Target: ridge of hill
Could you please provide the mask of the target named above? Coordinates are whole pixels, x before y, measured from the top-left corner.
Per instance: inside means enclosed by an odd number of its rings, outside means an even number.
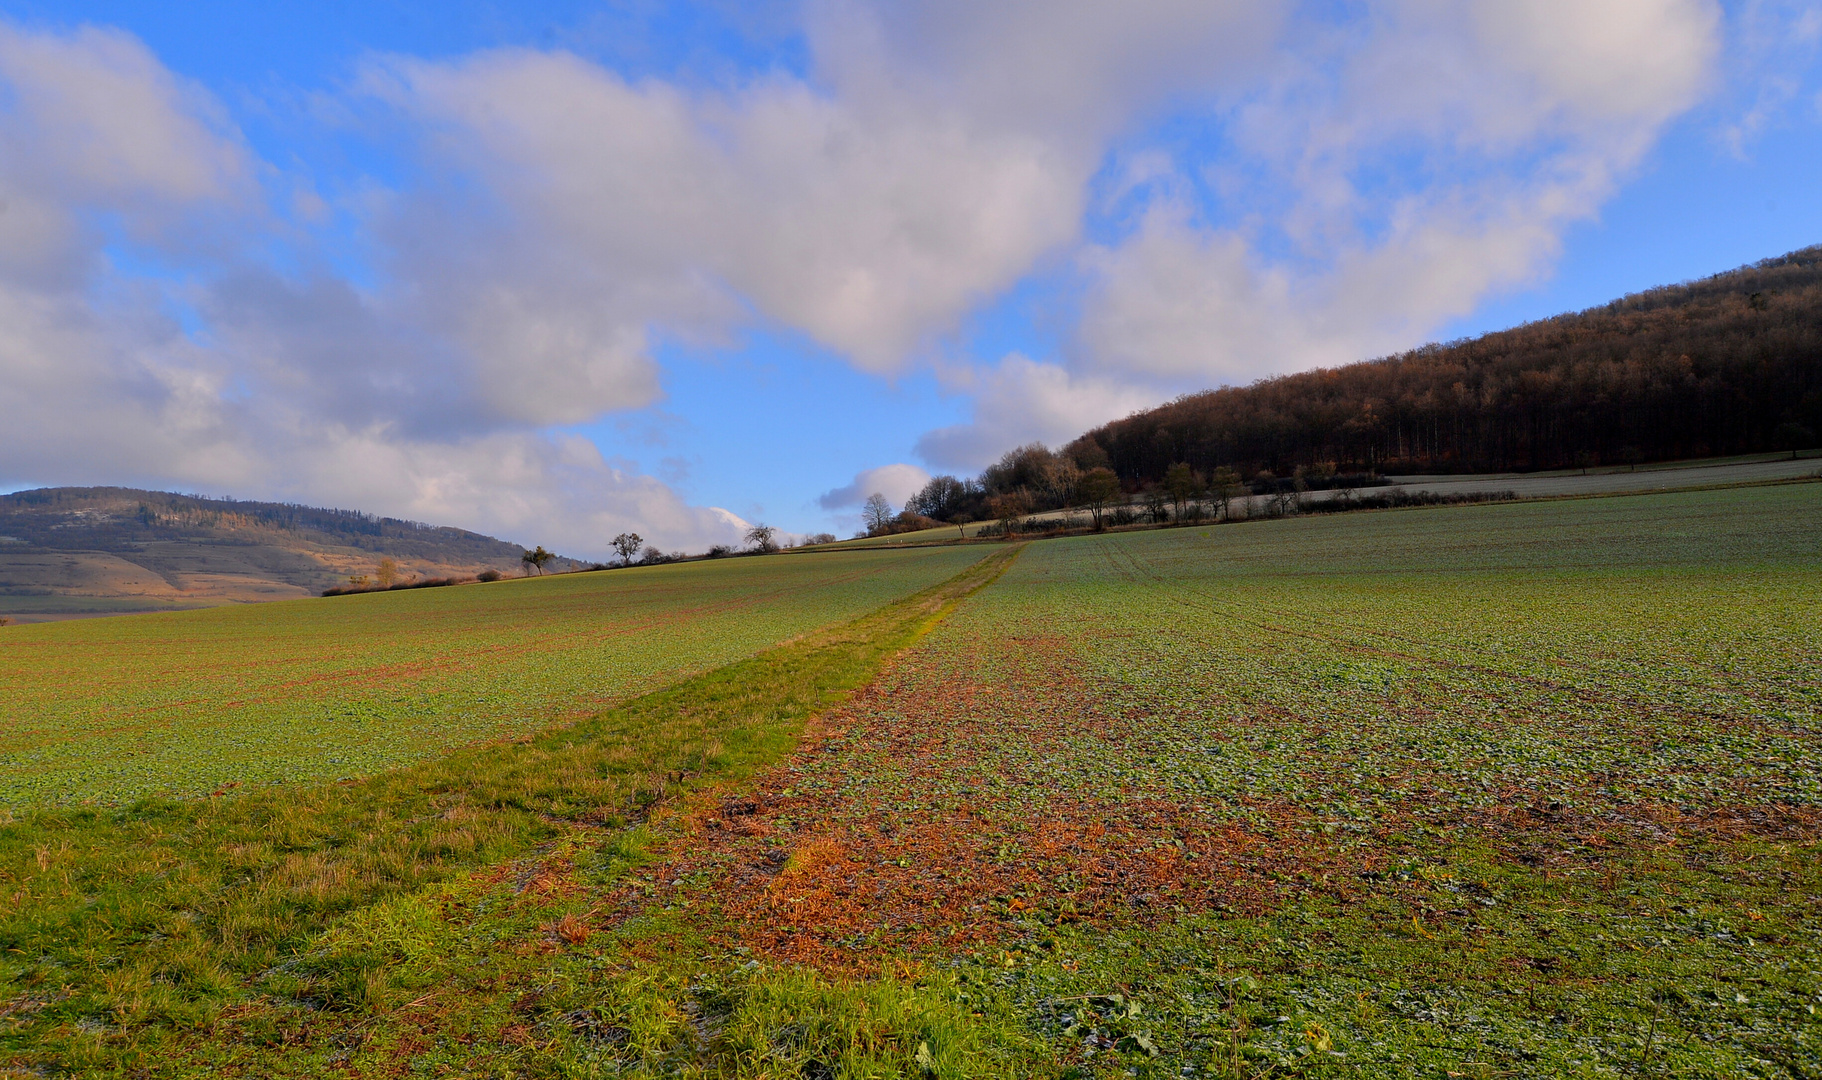
[[[66,487],[29,490],[0,496],[0,614],[21,622],[84,615],[179,609],[308,596],[358,575],[375,573],[381,559],[393,559],[402,579],[476,573],[486,569],[517,571],[522,548],[483,534],[358,512],[280,503],[232,500],[116,487]]]
[[[1195,393],[1095,428],[1065,448],[1081,467],[1110,466],[1128,485],[1159,481],[1172,463],[1185,462],[1203,472],[1226,466],[1249,478],[1262,470],[1285,476],[1298,467],[1331,463],[1343,471],[1394,473],[1475,473],[1553,469],[1723,456],[1814,447],[1822,430],[1822,246],[1814,246],[1699,280],[1655,288],[1594,307],[1447,344],[1431,344],[1394,356]]]

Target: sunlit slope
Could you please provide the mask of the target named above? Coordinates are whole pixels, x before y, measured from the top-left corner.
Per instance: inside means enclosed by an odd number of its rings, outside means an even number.
[[[682,888],[623,892],[632,912],[682,912],[736,938],[746,956],[845,970],[890,970],[915,958],[956,979],[966,1009],[1040,1034],[1057,1055],[1049,1076],[1094,1057],[1136,1076],[1587,1076],[1590,1059],[1623,1064],[1612,1075],[1813,1076],[1822,917],[1816,851],[1822,790],[1822,483],[1778,487],[1430,509],[1087,536],[1033,543],[1000,580],[972,597],[825,725],[825,739],[761,780],[741,823],[711,802],[644,875]],[[1650,1037],[1658,1069],[1635,1069]],[[602,926],[645,925],[611,910]],[[679,964],[699,964],[682,934]]]
[[[1822,802],[1815,732],[1822,701],[1822,483],[1608,499],[1443,508],[1067,538],[1032,545],[1001,580],[971,599],[850,710],[844,752],[810,754],[780,780],[827,808],[827,834],[800,826],[795,843],[865,849],[880,821],[895,845],[867,868],[843,910],[783,908],[764,932],[789,938],[796,958],[816,958],[851,934],[893,928],[911,943],[970,922],[972,907],[1016,886],[1026,905],[1123,905],[1143,891],[1185,890],[1184,905],[1259,902],[1281,860],[1377,859],[1389,835],[1470,834],[1532,804],[1585,815],[1677,806],[1689,814]],[[1230,840],[1253,828],[1279,834],[1251,866],[1236,851],[1204,850],[1223,870],[1212,879],[1191,864],[1131,866],[1098,884],[1056,885],[1074,861],[1125,860],[1160,843]],[[985,835],[1002,844],[1072,852],[1067,859],[1016,866],[982,855]],[[1164,875],[1141,889],[1132,876]]]
[[[0,803],[126,799],[152,793],[204,794],[227,785],[351,777],[432,754],[467,741],[527,733],[756,653],[783,640],[863,613],[957,573],[984,553],[935,549],[728,560],[443,588],[0,630]]]

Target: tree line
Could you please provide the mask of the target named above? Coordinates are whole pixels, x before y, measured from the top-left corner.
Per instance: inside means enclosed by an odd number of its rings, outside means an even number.
[[[1203,474],[1226,468],[1246,478],[1324,466],[1343,473],[1481,472],[1554,469],[1808,448],[1822,429],[1822,245],[1694,282],[1652,289],[1602,306],[1466,340],[1425,346],[1397,356],[1192,394],[1090,431],[1062,451],[1079,468],[1110,467],[1129,489],[1162,480],[1172,464],[1185,463]]]

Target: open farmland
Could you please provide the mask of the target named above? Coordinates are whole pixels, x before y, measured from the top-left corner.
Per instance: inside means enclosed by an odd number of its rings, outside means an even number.
[[[956,990],[1035,1023],[1066,1060],[1157,1070],[1408,1075],[1815,1075],[1822,1066],[1822,896],[1815,862],[1822,816],[1822,484],[1735,491],[1395,513],[1063,540],[1033,546],[1008,575],[915,649],[760,794],[753,817],[731,824],[717,807],[689,824],[677,864],[655,875],[696,881],[734,929],[728,940],[779,959],[850,971],[879,956],[974,956]]]
[[[1007,548],[931,593],[646,697],[525,746],[495,745],[332,791],[446,862],[414,878],[394,863],[355,863],[360,890],[323,884],[350,856],[346,825],[300,824],[251,796],[189,809],[39,817],[0,831],[0,883],[23,901],[0,935],[0,1046],[31,1070],[268,1076],[457,1074],[499,1076],[1818,1076],[1822,1057],[1822,483],[1565,501],[1452,507],[1076,537]],[[113,896],[103,854],[119,832],[147,838],[136,871],[161,897]],[[187,858],[225,884],[193,887],[173,868]],[[493,814],[525,835],[486,840]],[[858,688],[831,709],[825,686]],[[813,556],[752,563],[838,564]]]
[[[1070,539],[1030,545],[1006,575],[970,600],[748,791],[697,800],[663,820],[642,869],[617,845],[520,867],[547,876],[550,898],[531,915],[472,915],[506,898],[481,886],[430,902],[445,955],[408,964],[391,1001],[437,992],[453,1004],[413,1023],[410,1040],[453,1049],[458,1032],[495,1031],[500,1069],[816,1075],[817,1061],[910,1076],[928,1059],[939,1075],[1496,1076],[1813,1076],[1822,1064],[1821,812],[1822,484],[1569,502],[1465,507]],[[754,1055],[745,1068],[703,1053],[703,1018],[726,1024],[722,1052]],[[371,925],[330,950],[348,957],[395,947]],[[471,965],[506,938],[525,952],[478,975]],[[374,1067],[400,1044],[377,1036],[366,1061]]]
[[[842,622],[948,577],[981,556],[976,552],[856,553],[805,559],[742,559],[180,613],[0,629],[0,803],[123,801],[147,794],[201,794],[230,786],[341,779],[433,755],[465,742],[529,734],[742,658],[818,627]]]

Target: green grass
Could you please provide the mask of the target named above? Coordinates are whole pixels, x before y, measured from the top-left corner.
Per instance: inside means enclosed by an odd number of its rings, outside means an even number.
[[[531,733],[554,721],[577,718],[753,654],[789,638],[846,620],[940,581],[981,556],[979,550],[823,555],[813,564],[785,558],[735,559],[424,590],[230,607],[201,612],[12,627],[0,631],[0,682],[8,691],[0,716],[0,804],[118,802],[148,795],[189,795],[242,786],[349,778],[435,755],[468,742]]]
[[[850,625],[837,645],[808,640],[773,650],[525,747],[492,747],[304,798],[327,834],[267,828],[260,797],[174,806],[215,831],[167,834],[152,816],[39,817],[0,833],[0,895],[27,888],[24,913],[0,927],[0,1037],[21,1066],[184,1075],[910,1077],[914,1076],[1822,1077],[1822,483],[1403,511],[1077,537],[1029,544],[1007,572],[985,564],[946,591]],[[351,868],[316,904],[311,859]],[[182,894],[177,859],[205,864],[206,888]],[[124,907],[152,882],[156,919]],[[234,852],[258,849],[266,869],[236,869]],[[478,837],[470,850],[436,839],[459,827]]]
[[[694,927],[721,951],[855,980],[872,964],[911,964],[901,993],[939,996],[981,1015],[975,1035],[1026,1073],[1255,1076],[1813,1076],[1822,1071],[1822,758],[1817,721],[1822,711],[1822,484],[1626,498],[1464,507],[1078,538],[1035,544],[1004,579],[975,596],[833,720],[835,734],[757,782],[761,819],[735,833],[688,815],[652,848],[639,917],[596,948],[606,971],[719,969],[679,931],[658,951],[634,938],[668,922]],[[567,1007],[616,1000],[619,984],[568,958],[529,962],[519,990],[563,972]],[[603,1055],[637,1072],[689,1067],[752,1076],[724,1060],[649,1047]],[[728,1009],[679,982],[665,999],[675,1011]],[[1030,1058],[1009,1031],[1044,1037],[1048,1053]]]
[[[529,856],[557,857],[580,844],[634,850],[639,816],[666,794],[739,777],[785,751],[805,720],[869,678],[885,658],[917,638],[961,597],[999,573],[1017,549],[1002,549],[947,581],[874,612],[520,744],[481,746],[353,784],[274,788],[227,800],[144,801],[119,809],[39,810],[0,827],[0,890],[10,901],[0,912],[0,1063],[23,1069],[112,1074],[179,1060],[263,1060],[315,1017],[383,1019],[405,1003],[394,992],[412,981],[414,966],[451,953],[456,938],[442,932],[437,899],[445,889],[482,889],[501,880],[484,869]],[[321,1062],[306,1057],[299,1070],[314,1076]]]
[[[1515,1072],[1525,1075],[1816,1075],[1822,1068],[1822,908],[1816,827],[1821,806],[1822,484],[1618,499],[1455,508],[1072,539],[1038,545],[1003,579],[907,657],[855,721],[852,750],[808,763],[789,782],[823,803],[770,842],[795,846],[893,836],[912,864],[855,885],[942,901],[870,930],[886,947],[928,948],[932,929],[1020,901],[1023,941],[1051,939],[1076,910],[1101,914],[1051,950],[1028,948],[997,1000],[1056,1037],[1066,1057],[1143,1027],[1161,1055],[1100,1054],[1166,1076],[1185,1065],[1250,1076],[1268,1067],[1308,1075]],[[1085,1022],[1044,1003],[1124,989],[1144,1002],[1143,1021]],[[799,929],[831,945],[867,922],[819,910]],[[1044,852],[1047,829],[1076,845],[1006,870],[998,851]],[[1118,843],[1098,845],[1082,821],[1113,828]]]

